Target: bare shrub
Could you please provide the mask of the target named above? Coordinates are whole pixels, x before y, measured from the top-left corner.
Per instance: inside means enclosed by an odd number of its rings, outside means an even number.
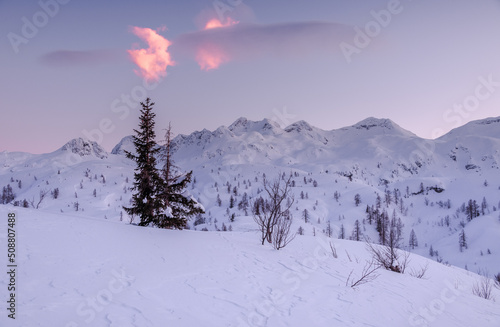
[[[404,273],[409,263],[409,252],[403,251],[397,248],[398,246],[398,242],[390,236],[389,241],[387,246],[377,245],[370,243],[366,241],[368,251],[372,254],[372,257],[376,264],[388,270],[393,271],[399,273]]]
[[[494,276],[495,282],[496,287],[500,289],[500,273],[498,273],[498,274]]]
[[[297,233],[290,234],[292,219],[288,211],[281,219],[278,219],[276,224],[274,228],[273,237],[273,247],[277,250],[281,249],[290,243],[295,237]]]
[[[31,200],[29,200],[30,205],[35,209],[39,209],[39,207],[49,192],[48,190],[40,190],[39,195],[39,199],[37,203],[35,205],[35,200],[34,196]]]
[[[360,277],[356,280],[353,278],[351,278],[354,270],[352,270],[348,277],[346,281],[346,286],[349,285],[349,286],[354,288],[354,287],[362,285],[372,281],[376,279],[379,275],[380,274],[375,273],[380,267],[373,259],[372,260],[366,263],[364,267]]]
[[[271,182],[264,178],[263,184],[265,192],[267,193],[267,199],[262,202],[257,204],[259,207],[258,213],[254,214],[253,218],[259,227],[261,234],[261,241],[263,245],[266,242],[273,244],[274,248],[278,250],[292,241],[295,235],[290,233],[292,218],[289,210],[294,202],[290,187],[292,175],[282,183],[281,173],[279,173],[279,177]]]
[[[332,255],[334,258],[338,258],[337,252],[335,247],[333,243],[331,241],[330,243],[330,247],[332,254]]]
[[[410,274],[411,276],[422,279],[425,275],[428,269],[428,264],[427,262],[425,266],[420,268],[420,270],[417,270],[411,269]]]
[[[488,300],[492,300],[493,298],[492,296],[493,280],[488,277],[483,275],[480,280],[480,281],[475,282],[472,288],[472,293],[475,295]]]

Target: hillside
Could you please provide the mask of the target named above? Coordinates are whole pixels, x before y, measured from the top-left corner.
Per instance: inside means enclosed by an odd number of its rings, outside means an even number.
[[[255,230],[251,204],[260,195],[264,175],[269,179],[277,178],[279,172],[293,175],[295,202],[293,207],[294,229],[303,228],[304,236],[323,235],[330,223],[332,238],[337,239],[341,229],[345,229],[345,238],[350,238],[356,219],[363,225],[363,235],[378,243],[378,236],[375,225],[368,223],[366,209],[375,205],[380,196],[380,210],[401,223],[402,245],[412,252],[475,272],[482,270],[492,275],[500,272],[500,245],[497,241],[500,235],[500,182],[498,178],[500,154],[500,118],[491,118],[469,123],[436,140],[422,139],[387,119],[368,118],[352,126],[330,131],[321,130],[302,121],[283,128],[271,120],[253,121],[241,117],[229,126],[222,126],[214,131],[203,130],[187,135],[179,135],[174,139],[176,164],[184,170],[194,170],[195,179],[187,190],[206,207],[206,214],[190,221],[191,230],[229,230],[244,232]],[[82,139],[72,140],[54,152],[40,155],[0,152],[0,187],[11,186],[19,206],[25,198],[29,207],[39,207],[39,211],[96,218],[127,224],[131,221],[121,209],[130,201],[134,163],[125,158],[123,150],[133,151],[131,137],[126,137],[109,153],[93,142]],[[469,200],[475,200],[480,208],[480,215],[469,222],[465,210]],[[468,248],[460,253],[457,238],[463,228],[467,236]],[[409,235],[413,229],[420,243],[413,249],[408,248]],[[353,199],[358,193],[362,202],[357,207]],[[231,196],[236,206],[230,208]],[[47,195],[40,201],[41,192]],[[54,198],[56,188],[59,196]]]
[[[379,269],[377,279],[353,288],[346,280],[357,280],[370,257],[363,243],[329,238],[320,235],[299,237],[287,247],[279,251],[258,244],[256,232],[213,232],[177,231],[143,228],[117,222],[67,213],[50,213],[40,210],[17,208],[18,315],[15,326],[24,327],[47,326],[179,326],[411,326],[468,326],[497,327],[500,320],[499,303],[472,295],[471,288],[481,280],[476,274],[430,261],[417,255],[412,255],[408,272],[429,266],[423,279]],[[6,228],[0,229],[0,243],[6,245]],[[1,295],[4,299],[7,282],[3,278],[0,282]],[[2,315],[0,325],[9,327],[12,322]],[[6,217],[11,208],[0,206],[0,215]],[[332,257],[329,241],[336,247],[338,258]],[[493,296],[500,300],[500,290],[493,288]]]

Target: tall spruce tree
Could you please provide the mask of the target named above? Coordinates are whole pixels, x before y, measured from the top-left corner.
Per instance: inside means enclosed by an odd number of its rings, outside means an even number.
[[[154,131],[155,121],[154,122],[155,115],[153,111],[154,102],[147,98],[145,102],[141,102],[142,107],[139,126],[138,130],[134,129],[133,143],[134,143],[136,154],[125,151],[127,158],[134,160],[137,164],[134,175],[134,188],[135,192],[132,197],[132,203],[131,207],[124,207],[124,210],[130,215],[140,217],[140,221],[139,226],[147,226],[152,223],[156,223],[156,218],[161,210],[162,205],[161,200],[157,197],[159,186],[162,182],[156,166],[156,156],[160,150],[155,141],[156,136]]]
[[[155,224],[161,228],[171,228],[182,229],[186,227],[188,217],[205,212],[198,202],[188,195],[185,190],[187,186],[191,181],[193,172],[191,171],[185,174],[178,173],[178,167],[176,166],[172,157],[172,138],[171,125],[169,124],[165,137],[164,146],[161,155],[163,166],[161,170],[161,182],[158,196],[162,203],[162,211],[156,216]]]

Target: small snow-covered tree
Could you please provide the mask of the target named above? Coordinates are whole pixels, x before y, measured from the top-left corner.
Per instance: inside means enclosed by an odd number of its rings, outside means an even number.
[[[303,218],[305,223],[308,223],[309,221],[309,213],[307,209],[304,209],[302,215]]]
[[[8,184],[7,186],[3,187],[0,202],[2,204],[7,204],[14,200],[15,199],[15,195],[11,186]]]
[[[354,228],[352,234],[351,239],[356,241],[360,241],[362,236],[362,230],[361,225],[359,221],[360,220],[356,220],[354,226]]]
[[[238,204],[238,209],[243,211],[247,210],[247,209],[249,205],[248,198],[248,194],[245,192],[242,197],[241,201]]]
[[[479,207],[476,201],[476,200],[469,199],[467,206],[465,208],[465,212],[467,217],[467,221],[470,221],[480,215],[479,211]]]
[[[325,230],[325,234],[329,237],[332,237],[332,231],[333,233],[330,220],[328,220],[327,225]]]
[[[481,204],[481,214],[484,215],[485,215],[487,210],[488,210],[488,205],[487,201],[485,197],[484,196]]]
[[[59,196],[59,188],[54,188],[51,192],[51,193],[53,199],[57,199]]]
[[[360,194],[357,193],[354,197],[355,207],[356,205],[356,207],[360,205],[361,201],[361,197]]]
[[[412,229],[410,233],[409,244],[409,245],[413,250],[416,247],[418,247],[418,242],[416,234],[414,230]]]
[[[467,249],[468,248],[466,236],[464,229],[463,228],[459,235],[459,246],[460,252],[463,252],[463,249]]]
[[[339,233],[338,238],[341,239],[345,239],[345,228],[343,224],[342,223],[339,231]]]

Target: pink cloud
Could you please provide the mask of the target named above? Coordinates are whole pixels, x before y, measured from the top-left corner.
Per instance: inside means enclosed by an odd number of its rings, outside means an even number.
[[[131,32],[140,38],[148,44],[148,48],[144,49],[139,49],[127,50],[132,60],[139,68],[138,70],[134,70],[137,75],[144,78],[149,81],[156,81],[165,76],[166,76],[166,70],[168,66],[172,66],[176,63],[172,59],[168,49],[171,44],[171,42],[150,28],[133,27],[131,27]]]

